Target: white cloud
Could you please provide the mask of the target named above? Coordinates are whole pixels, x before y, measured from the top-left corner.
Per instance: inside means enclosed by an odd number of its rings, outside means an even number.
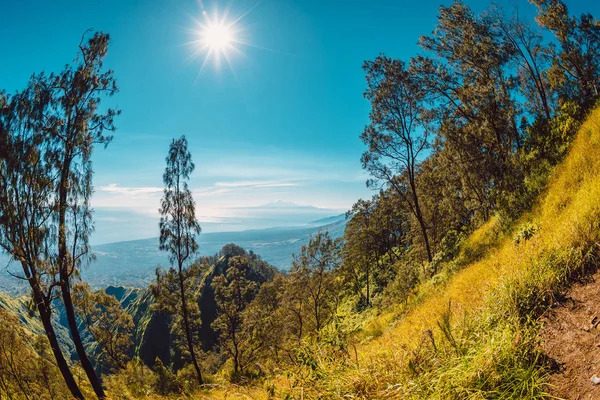
[[[213,185],[217,187],[234,188],[264,188],[287,187],[295,187],[300,186],[298,183],[281,181],[231,181],[229,182],[217,182]]]
[[[227,188],[223,188],[207,187],[209,188],[193,189],[192,192],[194,196],[203,197],[215,196],[231,192],[231,189]]]
[[[150,215],[157,215],[160,204],[160,199],[163,189],[159,187],[123,187],[113,183],[107,185],[98,187],[91,201],[92,206],[96,208],[128,209],[135,213]]]
[[[162,193],[163,188],[157,187],[121,187],[117,184],[112,183],[105,186],[100,186],[97,190],[104,192],[122,194],[129,194],[134,196],[138,196],[151,195],[158,193]]]

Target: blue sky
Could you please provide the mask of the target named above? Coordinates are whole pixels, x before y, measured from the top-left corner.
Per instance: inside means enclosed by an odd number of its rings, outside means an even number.
[[[314,1],[310,0],[160,1],[24,1],[0,0],[0,55],[0,87],[10,92],[24,87],[31,72],[56,71],[73,59],[82,33],[89,28],[110,33],[112,39],[105,66],[113,69],[121,91],[107,103],[122,108],[113,143],[106,149],[97,149],[94,158],[96,192],[92,201],[96,212],[95,243],[157,236],[157,213],[165,155],[172,137],[187,136],[196,166],[191,182],[204,231],[254,228],[278,222],[262,222],[253,207],[278,200],[325,208],[332,213],[348,209],[360,197],[371,197],[359,160],[364,147],[358,137],[368,120],[369,104],[361,97],[365,87],[362,63],[382,52],[404,59],[416,54],[418,36],[432,32],[439,4],[450,4],[444,0],[398,1]],[[241,37],[252,46],[238,46],[243,54],[231,54],[232,70],[225,65],[219,70],[209,63],[200,74],[203,57],[192,58],[195,19],[202,19],[202,9],[210,14],[229,8],[231,18],[249,11],[239,23]],[[600,15],[600,6],[581,1],[569,2],[574,12],[588,11]],[[534,8],[523,0],[505,2],[519,5],[525,15],[532,15]],[[466,1],[480,11],[485,2]]]

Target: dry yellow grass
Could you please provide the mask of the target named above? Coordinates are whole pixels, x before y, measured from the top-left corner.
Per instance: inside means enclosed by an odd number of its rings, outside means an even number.
[[[421,287],[419,301],[406,310],[404,305],[365,322],[365,332],[357,334],[347,359],[342,362],[319,360],[319,375],[303,381],[285,372],[261,384],[274,388],[275,398],[422,398],[538,398],[543,396],[543,372],[532,355],[535,341],[520,320],[520,308],[534,307],[543,300],[546,293],[563,284],[574,268],[583,264],[582,251],[594,247],[600,239],[600,112],[599,108],[591,114],[580,130],[564,162],[556,168],[534,210],[521,218],[513,227],[513,232],[526,223],[537,228],[531,239],[516,243],[511,232],[499,237],[498,220],[493,218],[472,234],[465,242],[461,256],[467,258],[475,256],[480,258],[464,268],[443,284],[426,283]],[[202,399],[270,399],[268,391],[257,385],[253,387],[220,386],[197,396]],[[430,346],[436,351],[422,352],[419,348]],[[420,363],[425,366],[418,374],[413,373]],[[451,334],[444,339],[444,325]],[[378,331],[377,335],[364,333]]]
[[[493,219],[471,235],[464,245],[487,248],[485,256],[457,273],[445,286],[426,290],[428,294],[423,301],[398,321],[392,322],[389,313],[379,318],[388,325],[381,337],[357,345],[354,365],[341,367],[329,364],[326,378],[331,380],[318,387],[326,386],[330,396],[363,397],[393,397],[393,387],[406,384],[406,371],[414,350],[430,339],[428,331],[432,332],[435,340],[440,340],[441,333],[437,323],[451,310],[453,330],[459,331],[465,328],[465,315],[475,315],[489,309],[507,307],[513,295],[518,296],[520,292],[509,286],[526,284],[535,279],[540,287],[549,287],[560,283],[561,269],[546,268],[539,262],[554,251],[574,248],[597,240],[599,235],[597,222],[600,217],[600,110],[596,110],[583,125],[566,159],[555,171],[544,194],[540,198],[534,211],[522,217],[520,223],[528,221],[540,227],[530,240],[517,244],[509,234],[496,243],[493,232],[498,221]],[[311,396],[319,396],[317,392],[308,389]],[[480,355],[482,362],[487,359],[484,353]]]

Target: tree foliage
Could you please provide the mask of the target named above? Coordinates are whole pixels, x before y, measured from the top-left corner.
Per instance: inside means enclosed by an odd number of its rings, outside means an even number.
[[[256,295],[259,287],[256,282],[249,280],[247,276],[249,271],[247,258],[243,256],[235,256],[230,259],[225,274],[217,276],[213,279],[212,286],[214,290],[217,304],[217,319],[212,323],[219,336],[220,343],[223,349],[233,360],[234,376],[244,373],[249,364],[254,360],[255,354],[260,348],[262,344],[254,338],[252,326],[247,326],[249,322],[244,311]]]
[[[125,369],[127,364],[131,359],[133,348],[132,340],[134,325],[132,316],[123,309],[120,303],[114,296],[108,294],[103,289],[95,292],[91,291],[87,283],[79,283],[73,286],[74,303],[76,311],[85,325],[93,340],[99,347],[96,357],[99,364],[111,370],[118,368]]]
[[[160,211],[161,217],[159,225],[160,229],[159,248],[168,252],[171,267],[166,273],[157,268],[157,279],[153,286],[153,292],[157,300],[159,308],[177,316],[175,323],[185,338],[185,355],[189,356],[196,372],[198,383],[203,384],[202,374],[196,353],[197,332],[197,325],[199,321],[199,309],[195,300],[197,296],[194,292],[193,278],[198,276],[195,269],[188,266],[198,247],[196,236],[202,231],[195,215],[195,204],[187,182],[195,167],[191,159],[187,139],[183,136],[172,142],[166,160],[167,165],[163,176],[164,188]]]
[[[35,336],[27,332],[21,327],[17,318],[4,310],[0,309],[0,317],[3,321],[0,325],[0,397],[12,399],[40,399],[69,398],[69,392],[61,377],[60,372],[54,363],[50,354],[47,340],[42,336]]]
[[[112,137],[104,134],[114,130],[113,119],[119,112],[110,108],[102,113],[99,108],[102,98],[115,94],[118,90],[111,70],[103,71],[103,59],[107,53],[109,36],[99,32],[87,40],[83,36],[79,47],[80,53],[74,65],[68,65],[59,73],[33,75],[26,90],[11,96],[2,95],[2,185],[0,189],[2,200],[2,246],[23,268],[22,278],[28,281],[32,289],[32,295],[64,379],[75,397],[83,397],[58,346],[51,322],[52,302],[55,296],[55,289],[59,289],[74,344],[82,366],[98,397],[104,398],[104,392],[83,345],[75,316],[71,292],[72,281],[78,278],[80,270],[91,259],[88,241],[93,228],[89,201],[92,191],[91,154],[96,144],[107,145]]]

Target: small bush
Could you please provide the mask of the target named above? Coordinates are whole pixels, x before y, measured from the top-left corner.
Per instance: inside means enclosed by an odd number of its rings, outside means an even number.
[[[531,222],[527,222],[527,223],[521,226],[517,231],[513,237],[514,242],[517,244],[528,240],[532,238],[539,229],[538,225]]]
[[[127,399],[148,397],[153,395],[157,379],[156,374],[142,362],[139,358],[135,358],[127,364],[125,369],[121,370],[115,374],[109,375],[106,379],[106,383],[107,391],[112,399]]]

